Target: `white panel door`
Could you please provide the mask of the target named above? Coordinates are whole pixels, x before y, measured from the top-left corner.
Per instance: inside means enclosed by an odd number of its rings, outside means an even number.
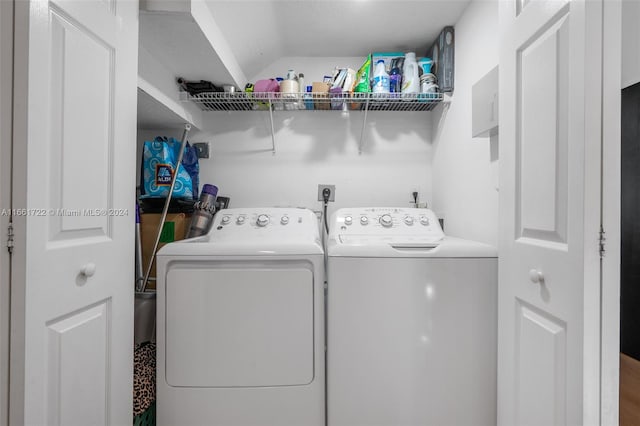
[[[13,3],[9,1],[0,1],[0,209],[10,208],[11,172],[11,147],[12,105],[13,29]],[[8,250],[2,245],[0,249],[0,426],[8,425],[9,357],[9,305],[9,279],[10,259]],[[5,210],[4,214],[0,214],[0,231],[8,228],[10,217]]]
[[[10,423],[34,425],[130,425],[132,418],[133,274],[136,112],[137,47],[137,0],[35,0],[16,3],[16,53],[15,64],[13,217],[16,236],[12,274],[12,322]]]
[[[499,254],[499,284],[498,416],[500,425],[577,425],[591,417],[586,413],[591,402],[588,396],[593,383],[587,383],[587,371],[591,366],[585,336],[598,336],[598,330],[583,320],[591,308],[584,302],[589,298],[587,282],[598,277],[598,262],[589,262],[598,254],[599,194],[599,163],[590,161],[600,154],[600,44],[594,41],[601,37],[601,0],[507,0],[500,3],[501,43],[500,66],[500,168],[500,205],[501,227]]]

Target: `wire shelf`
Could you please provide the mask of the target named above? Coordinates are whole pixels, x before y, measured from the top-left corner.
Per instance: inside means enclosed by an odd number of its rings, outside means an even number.
[[[251,92],[238,92],[234,93],[220,92],[201,93],[197,95],[190,95],[186,92],[180,92],[180,100],[194,102],[204,111],[236,111],[301,110],[336,110],[340,111],[351,110],[388,111],[429,111],[435,108],[444,98],[442,93],[411,94],[389,93],[292,93],[267,92],[263,93]]]

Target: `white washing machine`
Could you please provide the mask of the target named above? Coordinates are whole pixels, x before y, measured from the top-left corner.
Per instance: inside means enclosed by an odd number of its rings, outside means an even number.
[[[496,424],[497,267],[496,250],[491,246],[444,236],[436,216],[430,210],[406,208],[353,208],[339,210],[332,216],[328,246],[328,349],[327,356],[328,426],[476,426]]]
[[[261,208],[223,210],[216,214],[211,232],[206,236],[165,245],[159,252],[157,259],[157,422],[159,426],[192,425],[253,426],[325,426],[324,313],[324,258],[315,213],[305,209]]]

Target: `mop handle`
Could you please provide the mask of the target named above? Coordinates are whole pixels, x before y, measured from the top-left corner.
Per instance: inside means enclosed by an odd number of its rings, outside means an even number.
[[[175,170],[173,174],[171,184],[169,190],[163,209],[154,246],[151,255],[144,279],[140,291],[145,292],[149,278],[158,247],[171,199],[174,189],[187,141],[187,135],[191,128],[191,124],[185,123],[180,147]]]
[[[144,277],[143,265],[142,260],[142,249],[140,227],[140,218],[139,205],[136,201],[135,209],[136,207],[135,242],[136,243],[135,250],[135,265],[136,269],[135,274],[135,290],[140,291]]]

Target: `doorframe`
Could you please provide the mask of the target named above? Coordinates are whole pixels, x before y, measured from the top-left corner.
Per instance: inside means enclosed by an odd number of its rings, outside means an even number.
[[[621,0],[603,2],[602,97],[602,225],[605,232],[605,253],[601,260],[601,271],[600,306],[601,311],[600,338],[600,415],[599,424],[605,425],[619,424],[619,381],[620,325],[620,251],[621,231],[620,227],[621,213],[621,127],[622,15]]]
[[[13,104],[13,22],[14,1],[0,1],[0,17],[2,32],[0,36],[1,45],[0,52],[0,209],[7,209],[11,207],[11,175]],[[9,384],[10,326],[10,263],[11,258],[5,246],[7,229],[9,224],[9,217],[4,211],[0,216],[0,235],[2,235],[0,249],[0,425],[9,425]]]

